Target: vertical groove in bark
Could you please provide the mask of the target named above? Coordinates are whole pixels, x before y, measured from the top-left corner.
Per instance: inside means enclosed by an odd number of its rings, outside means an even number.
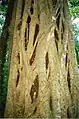
[[[34,12],[33,3],[34,5],[34,0],[31,0],[31,3],[30,12],[32,16]]]
[[[63,38],[65,29],[64,26],[64,21],[62,19],[62,23],[61,34],[61,42],[63,45],[63,40],[64,36]]]
[[[58,29],[59,29],[60,17],[61,17],[60,14],[60,12],[57,17],[56,22]]]
[[[21,18],[22,20],[24,10],[25,2],[25,0],[22,0],[22,9],[21,14]]]
[[[25,52],[27,49],[28,42],[27,33],[27,28],[25,28],[25,38],[24,36],[25,42]]]
[[[69,106],[67,109],[67,118],[71,118],[71,116],[69,110]]]
[[[50,95],[50,98],[49,103],[51,112],[53,112],[52,103],[52,97]]]
[[[71,80],[70,76],[69,69],[68,70],[67,79],[69,91],[71,94],[71,81],[69,80]]]
[[[29,42],[29,38],[30,26],[31,18],[28,14],[27,22],[28,28],[28,40]]]
[[[20,64],[20,53],[17,54],[18,64]]]
[[[68,59],[68,53],[66,53],[65,65],[65,67],[67,67]]]
[[[17,76],[16,83],[16,87],[17,87],[19,82],[20,74],[19,70],[17,70]]]
[[[46,74],[48,69],[49,63],[49,58],[48,53],[47,51],[45,58],[46,63],[45,61],[46,67]]]

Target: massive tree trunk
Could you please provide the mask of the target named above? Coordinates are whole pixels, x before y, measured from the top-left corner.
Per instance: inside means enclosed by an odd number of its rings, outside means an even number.
[[[77,103],[76,99],[75,94],[77,94],[77,91],[74,85],[74,81],[76,78],[75,72],[76,62],[74,48],[74,46],[72,38],[72,33],[69,15],[67,0],[18,0],[17,5],[15,26],[13,34],[13,42],[11,58],[8,85],[8,90],[6,106],[5,113],[5,117],[42,117],[51,117],[56,118],[56,117],[60,118],[75,117],[79,117],[78,111],[79,113],[79,111],[76,107],[76,103]]]

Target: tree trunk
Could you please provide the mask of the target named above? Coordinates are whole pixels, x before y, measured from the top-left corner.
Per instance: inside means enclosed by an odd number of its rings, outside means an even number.
[[[13,34],[13,44],[11,57],[10,68],[8,86],[7,103],[6,101],[5,117],[32,117],[30,118],[38,117],[43,118],[41,117],[46,117],[51,118],[49,117],[58,118],[64,118],[75,117],[76,113],[78,118],[79,117],[79,113],[78,115],[79,110],[75,108],[76,101],[75,100],[75,94],[73,93],[74,85],[74,76],[76,80],[75,72],[76,62],[74,49],[74,45],[72,39],[72,33],[70,21],[67,1],[65,0],[18,0],[16,13],[16,17],[15,26]],[[76,93],[77,95],[77,91],[75,90]]]
[[[14,4],[14,0],[10,0],[12,1],[9,1],[9,5],[6,17],[5,23],[3,29],[2,34],[0,38],[0,117],[4,117],[3,116],[5,105],[5,101],[4,101],[6,96],[3,95],[7,92],[3,92],[4,88],[6,88],[6,87],[2,85],[7,85],[2,83],[7,82],[7,78],[4,82],[4,76],[5,78],[4,73],[4,66],[5,60],[7,49],[7,41],[10,39],[12,39],[13,34],[12,36],[13,32],[11,35],[11,31],[10,30],[14,31],[13,30],[14,20],[12,20],[12,17],[14,17],[15,16],[13,13],[13,16],[12,15]],[[10,23],[12,27],[10,28]],[[10,40],[11,42],[10,43],[13,41],[11,40]],[[11,48],[11,45],[10,46]],[[10,51],[9,52],[10,54]]]

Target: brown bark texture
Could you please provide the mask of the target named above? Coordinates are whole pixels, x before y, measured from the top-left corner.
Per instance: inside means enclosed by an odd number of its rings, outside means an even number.
[[[10,68],[8,84],[8,89],[6,106],[5,113],[5,117],[20,117],[33,118],[37,117],[42,118],[62,118],[79,117],[79,109],[78,104],[79,106],[78,89],[78,82],[77,78],[78,76],[75,69],[76,69],[76,61],[74,48],[74,44],[72,38],[72,30],[71,26],[69,13],[67,0],[17,0],[16,16],[15,20],[15,24],[13,34],[13,40],[11,57]]]

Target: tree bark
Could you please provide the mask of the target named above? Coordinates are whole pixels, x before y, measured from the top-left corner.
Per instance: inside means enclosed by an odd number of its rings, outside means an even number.
[[[10,68],[8,86],[7,103],[6,101],[5,117],[29,117],[33,118],[36,117],[45,118],[43,117],[50,118],[50,117],[57,118],[63,118],[76,117],[75,115],[76,113],[78,118],[79,117],[78,110],[74,108],[74,107],[76,103],[73,92],[74,86],[74,79],[75,73],[74,75],[76,64],[76,60],[74,50],[74,46],[72,38],[72,31],[70,21],[67,1],[65,0],[28,0],[18,0],[17,6],[14,32],[13,37],[13,44],[11,57]],[[74,115],[73,113],[74,110]]]

